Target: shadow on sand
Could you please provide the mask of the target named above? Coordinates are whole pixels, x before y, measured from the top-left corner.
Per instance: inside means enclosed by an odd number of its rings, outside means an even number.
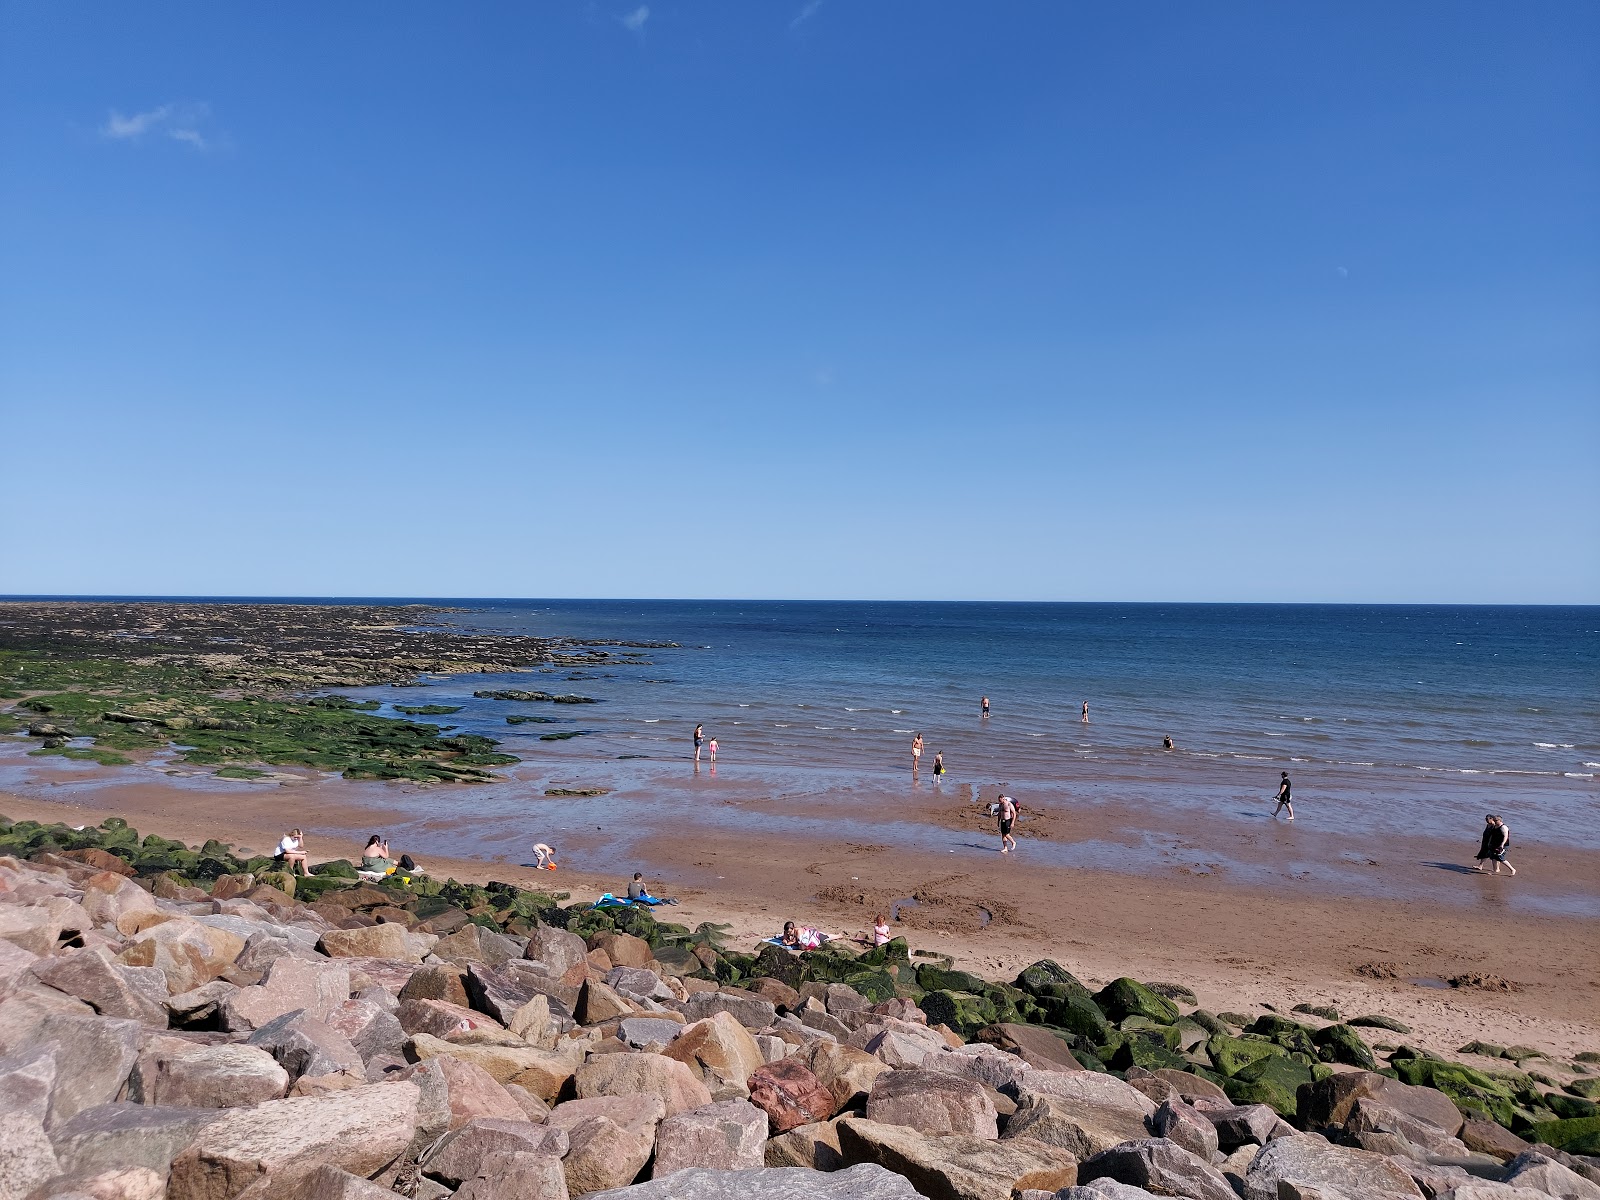
[[[1441,862],[1422,862],[1421,865],[1456,873],[1477,875],[1485,873],[1474,868],[1457,863]]]

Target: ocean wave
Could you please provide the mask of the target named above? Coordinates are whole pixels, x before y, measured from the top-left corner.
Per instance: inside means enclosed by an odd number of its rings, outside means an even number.
[[[916,731],[909,729],[901,729],[897,728],[892,730],[892,732],[903,734],[913,733]]]
[[[644,719],[643,723],[651,724],[654,723],[660,723],[661,719],[657,718],[658,719]]]
[[[899,709],[891,709],[890,711],[892,715],[901,715],[907,710]]]
[[[1575,744],[1558,743],[1534,742],[1534,747],[1542,749],[1571,749],[1575,748]]]
[[[1600,768],[1600,762],[1584,762],[1582,765],[1586,767],[1596,768]]]
[[[1595,778],[1595,774],[1591,772],[1586,773],[1580,772],[1566,772],[1563,777],[1570,778],[1582,778],[1591,779]]]

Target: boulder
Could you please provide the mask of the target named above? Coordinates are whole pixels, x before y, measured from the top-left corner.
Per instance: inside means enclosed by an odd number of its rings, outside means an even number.
[[[582,1024],[591,1025],[626,1016],[636,1011],[635,1007],[608,986],[593,978],[584,983],[576,1013],[577,1020]]]
[[[49,1131],[63,1170],[88,1173],[139,1166],[155,1170],[165,1179],[172,1160],[193,1141],[202,1129],[222,1115],[220,1110],[154,1107],[118,1101],[88,1109]]]
[[[507,1024],[515,1014],[540,994],[529,979],[511,969],[499,970],[477,963],[471,963],[466,966],[464,983],[471,1007],[490,1016],[503,1025]]]
[[[479,1066],[451,1057],[437,1057],[408,1067],[396,1074],[395,1078],[415,1083],[420,1091],[417,1132],[418,1141],[429,1145],[444,1134],[455,1131],[475,1119],[483,1118],[506,1121],[527,1120],[526,1112],[510,1092]]]
[[[768,1140],[764,1152],[765,1165],[770,1168],[787,1167],[802,1167],[825,1171],[836,1171],[844,1165],[840,1154],[837,1126],[835,1120],[801,1126]]]
[[[584,1099],[605,1096],[647,1095],[659,1098],[670,1115],[705,1106],[713,1101],[709,1090],[683,1062],[657,1054],[617,1053],[593,1057],[575,1072],[574,1085],[577,1098]]]
[[[567,1131],[570,1147],[563,1163],[568,1189],[575,1195],[626,1185],[634,1180],[648,1163],[655,1146],[656,1132],[666,1113],[666,1105],[656,1096],[637,1094],[599,1097],[569,1101],[551,1110],[549,1124]]]
[[[220,1002],[221,1021],[226,1030],[238,1032],[254,1031],[289,1012],[302,1011],[314,1019],[324,1019],[350,998],[351,977],[347,966],[283,956],[273,961],[259,985],[241,988]]]
[[[1149,1098],[1121,1080],[1093,1072],[1031,1072],[1018,1094],[1018,1110],[1007,1120],[1006,1138],[1021,1137],[1058,1146],[1082,1160],[1123,1142],[1149,1138],[1148,1119],[1154,1116],[1157,1107]]]
[[[413,972],[398,994],[400,1000],[441,1000],[463,1008],[468,1007],[469,1001],[465,985],[465,970],[458,966],[442,964],[425,964]]]
[[[604,978],[605,984],[624,997],[638,1001],[649,999],[664,1000],[674,1000],[673,993],[663,983],[660,977],[653,970],[637,967],[616,966]]]
[[[542,994],[534,994],[530,1000],[512,1013],[507,1024],[508,1030],[530,1044],[548,1049],[553,1048],[565,1022],[552,1010],[549,998]]]
[[[1257,1154],[1244,1179],[1244,1200],[1279,1200],[1282,1196],[1317,1195],[1366,1200],[1420,1200],[1422,1194],[1406,1170],[1387,1157],[1357,1149],[1332,1145],[1320,1137],[1300,1135],[1274,1139]]]
[[[1100,1152],[1078,1164],[1079,1182],[1107,1179],[1144,1190],[1156,1195],[1185,1197],[1189,1200],[1237,1200],[1233,1189],[1221,1172],[1171,1140],[1157,1137],[1130,1141]]]
[[[1529,1143],[1496,1123],[1477,1119],[1467,1119],[1458,1135],[1469,1150],[1488,1154],[1505,1163],[1531,1148]]]
[[[1060,1148],[1022,1138],[997,1142],[958,1134],[926,1135],[906,1126],[882,1124],[858,1118],[845,1118],[838,1122],[841,1157],[852,1166],[863,1163],[881,1166],[905,1177],[927,1200],[1011,1200],[1013,1192],[1034,1189],[1053,1191],[1077,1182],[1077,1164],[1073,1156]]]
[[[1600,1200],[1600,1185],[1590,1181],[1551,1157],[1531,1148],[1509,1161],[1503,1182],[1508,1185],[1540,1191],[1559,1200]]]
[[[1141,1016],[1163,1025],[1173,1025],[1179,1018],[1178,1009],[1170,1000],[1138,981],[1124,977],[1113,981],[1093,997],[1102,1012],[1112,1021],[1120,1022],[1131,1016]]]
[[[244,1045],[203,1045],[176,1038],[157,1038],[148,1043],[137,1059],[128,1082],[128,1099],[146,1105],[212,1109],[249,1106],[284,1097],[291,1082],[289,1073],[263,1048]]]
[[[1201,1111],[1212,1124],[1217,1134],[1221,1151],[1228,1152],[1242,1145],[1265,1145],[1279,1120],[1276,1112],[1266,1105],[1251,1105],[1220,1107],[1207,1107]]]
[[[1299,1089],[1314,1082],[1313,1074],[1308,1066],[1285,1055],[1274,1055],[1249,1064],[1223,1085],[1227,1095],[1238,1104],[1268,1104],[1282,1117],[1296,1117]]]
[[[168,995],[164,974],[152,968],[132,968],[117,962],[107,949],[96,947],[39,962],[34,968],[34,975],[47,985],[86,1002],[103,1015],[134,1020],[158,1028],[167,1027],[168,1015],[161,1002]]]
[[[39,1117],[25,1112],[0,1113],[0,1200],[22,1200],[34,1188],[60,1173],[60,1165],[54,1148]]]
[[[140,918],[140,927],[118,957],[127,966],[158,966],[166,972],[169,988],[174,993],[189,990],[218,976],[238,959],[245,946],[245,938],[225,928],[190,917],[161,912],[159,921]]]
[[[28,1114],[43,1122],[47,1117],[51,1092],[55,1084],[57,1071],[55,1057],[49,1047],[36,1045],[31,1048],[0,1058],[0,1112]]]
[[[653,955],[649,943],[632,935],[615,931],[603,931],[593,935],[588,942],[588,948],[601,950],[614,966],[643,968],[652,961]]]
[[[45,1123],[51,1129],[84,1110],[115,1100],[128,1080],[146,1031],[137,1021],[58,1013],[47,1016],[40,1026],[40,1045],[52,1048],[57,1071]]]
[[[1343,1127],[1355,1103],[1362,1098],[1370,1098],[1399,1111],[1434,1125],[1453,1137],[1461,1131],[1465,1119],[1450,1097],[1432,1087],[1414,1086],[1371,1072],[1358,1070],[1338,1073],[1307,1085],[1301,1095],[1297,1115],[1307,1128]]]
[[[760,1050],[749,1032],[727,1012],[719,1012],[684,1027],[665,1049],[665,1055],[690,1067],[701,1079],[714,1099],[742,1098],[749,1095],[747,1080],[765,1062]],[[715,1162],[688,1165],[716,1166]]]
[[[455,1193],[456,1200],[567,1200],[570,1194],[565,1178],[561,1160],[552,1154],[512,1151],[498,1151],[485,1157],[474,1177],[466,1181]]]
[[[632,1047],[641,1048],[653,1044],[667,1045],[688,1027],[683,1024],[662,1018],[646,1016],[635,1016],[622,1019],[619,1024],[618,1037]]]
[[[409,999],[399,1003],[394,1015],[403,1032],[410,1035],[422,1033],[441,1039],[479,1028],[499,1028],[498,1023],[482,1013],[441,1000]]]
[[[299,1011],[285,1014],[257,1030],[247,1041],[247,1045],[266,1050],[296,1081],[303,1076],[349,1075],[356,1077],[364,1077],[364,1063],[350,1041],[321,1021]]]
[[[162,1200],[165,1194],[165,1178],[149,1168],[135,1166],[88,1174],[65,1174],[53,1179],[30,1194],[30,1200],[118,1200]]]
[[[416,1127],[419,1088],[404,1081],[365,1086],[324,1096],[275,1100],[247,1109],[231,1109],[202,1129],[192,1145],[173,1160],[168,1187],[168,1200],[230,1200],[258,1179],[308,1161],[328,1165],[369,1178],[397,1160],[411,1141]]]
[[[1161,1103],[1148,1122],[1151,1131],[1156,1137],[1170,1140],[1208,1164],[1219,1149],[1219,1136],[1216,1127],[1206,1115],[1180,1099],[1168,1099]]]
[[[1197,1097],[1208,1097],[1226,1101],[1226,1092],[1221,1086],[1210,1080],[1194,1073],[1166,1068],[1161,1068],[1152,1072],[1153,1076],[1170,1084],[1180,1097],[1192,1104]]]
[[[866,1118],[875,1122],[908,1126],[923,1133],[950,1133],[993,1140],[998,1137],[996,1108],[982,1085],[976,1081],[937,1071],[908,1069],[883,1073],[873,1082],[866,1108]]]
[[[1361,1135],[1374,1134],[1400,1137],[1411,1146],[1435,1152],[1459,1151],[1463,1145],[1435,1125],[1411,1116],[1371,1098],[1362,1098],[1353,1105],[1344,1128],[1344,1141],[1352,1141]]]
[[[865,1104],[867,1096],[877,1078],[892,1069],[879,1059],[863,1050],[837,1043],[817,1040],[810,1043],[803,1052],[803,1061],[833,1097],[834,1111]]]
[[[393,1200],[394,1192],[367,1179],[329,1165],[303,1164],[276,1172],[267,1180],[250,1190],[249,1200],[301,1200]]]
[[[597,1193],[586,1200],[922,1200],[918,1193],[905,1178],[873,1165],[860,1165],[829,1175],[801,1168],[788,1168],[728,1171],[701,1168],[678,1171],[667,1177],[630,1188]]]
[[[575,968],[581,969],[586,963],[587,946],[578,935],[551,926],[539,925],[530,933],[523,955],[524,959],[536,964],[552,977],[561,978]]]
[[[90,877],[83,885],[82,909],[94,925],[111,925],[124,935],[135,933],[137,918],[160,912],[155,898],[150,893],[119,873],[103,872]]]
[[[782,1133],[802,1125],[828,1120],[834,1113],[834,1094],[801,1062],[792,1057],[764,1064],[753,1071],[748,1081],[751,1102],[768,1114],[772,1133]]]
[[[329,1029],[348,1040],[364,1063],[378,1057],[397,1058],[402,1056],[407,1034],[393,1013],[378,1003],[363,999],[352,999],[337,1007],[323,1019]]]
[[[419,961],[422,957],[403,925],[395,923],[381,924],[345,929],[328,929],[322,935],[317,947],[327,956],[337,958],[365,957],[403,961]]]
[[[509,937],[485,929],[481,926],[469,923],[435,943],[431,952],[433,956],[445,962],[464,967],[470,964],[498,967],[508,961],[523,957],[523,947]]]
[[[1065,1041],[1042,1027],[1011,1023],[1001,1023],[980,1028],[974,1035],[974,1041],[995,1046],[1020,1058],[1024,1062],[1039,1069],[1058,1071],[1074,1071],[1082,1068]]]
[[[693,993],[682,1005],[683,1014],[691,1022],[707,1018],[718,1012],[727,1012],[749,1030],[763,1030],[772,1024],[776,1016],[776,1008],[771,1001],[755,994],[731,990]]]
[[[454,1044],[419,1032],[407,1044],[407,1055],[420,1062],[443,1056],[471,1063],[481,1068],[502,1085],[517,1084],[542,1101],[553,1101],[573,1075],[573,1060],[565,1053],[507,1046]]]
[[[732,1099],[669,1117],[661,1123],[656,1134],[656,1154],[653,1176],[659,1178],[676,1171],[697,1167],[736,1170],[764,1167],[768,1126],[767,1114],[746,1100]]]
[[[499,1152],[519,1152],[552,1155],[558,1159],[569,1150],[568,1130],[554,1126],[533,1124],[520,1118],[513,1120],[476,1118],[445,1136],[420,1163],[423,1173],[453,1189],[478,1175],[485,1159],[491,1154]]]

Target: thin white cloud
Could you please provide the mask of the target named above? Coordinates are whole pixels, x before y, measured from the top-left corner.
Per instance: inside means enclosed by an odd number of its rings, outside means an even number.
[[[789,29],[794,30],[812,18],[822,7],[824,0],[807,0],[799,12],[789,24]]]
[[[171,115],[172,105],[163,105],[153,110],[126,116],[113,109],[101,129],[102,136],[115,139],[128,139],[140,137],[152,127],[163,122]]]
[[[617,18],[624,28],[634,34],[642,36],[651,11],[646,5],[641,5],[631,12]]]
[[[209,106],[202,102],[164,104],[149,110],[128,115],[112,109],[100,130],[102,137],[113,140],[138,142],[148,134],[159,134],[202,151],[212,148],[214,140],[200,129],[209,120]]]

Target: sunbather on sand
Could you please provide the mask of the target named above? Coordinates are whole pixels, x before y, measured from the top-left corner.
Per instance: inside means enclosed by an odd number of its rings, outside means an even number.
[[[676,905],[679,901],[675,898],[663,898],[650,895],[643,881],[642,872],[635,872],[627,890],[628,899],[636,904],[641,904],[653,907],[662,904]]]

